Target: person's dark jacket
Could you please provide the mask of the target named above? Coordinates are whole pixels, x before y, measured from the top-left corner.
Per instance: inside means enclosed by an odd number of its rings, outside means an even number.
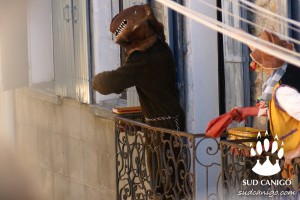
[[[176,79],[175,66],[172,54],[167,44],[158,40],[152,47],[143,52],[141,51],[136,51],[130,54],[125,64],[117,69],[112,71],[108,71],[100,73],[93,79],[93,88],[102,94],[120,93],[125,89],[134,86],[136,86],[143,114],[147,118],[168,117],[166,116],[174,117],[179,116],[180,128],[183,131],[184,121],[183,113],[178,100],[178,93],[176,87]],[[151,122],[147,123],[151,125],[165,128],[176,129],[174,119],[166,120]]]
[[[282,77],[280,81],[280,84],[288,85],[288,86],[292,87],[298,91],[299,93],[300,91],[300,68],[291,64],[288,64],[285,74]]]

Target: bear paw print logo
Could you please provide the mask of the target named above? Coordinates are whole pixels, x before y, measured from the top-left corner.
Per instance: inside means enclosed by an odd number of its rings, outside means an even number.
[[[264,152],[262,151],[267,152],[271,149],[271,153],[274,155],[276,152],[279,159],[276,159],[276,163],[273,165],[270,161],[269,156],[266,156],[266,161],[262,164],[261,164],[258,159],[256,164],[252,169],[252,171],[259,175],[266,176],[271,176],[276,174],[280,172],[281,171],[279,163],[279,160],[283,157],[284,153],[284,149],[281,147],[284,145],[282,141],[281,145],[279,149],[278,143],[278,139],[277,135],[276,135],[271,145],[270,141],[266,138],[263,142],[263,146],[261,142],[262,141],[258,141],[255,149],[251,147],[250,154],[252,156],[259,156]],[[257,138],[261,138],[261,134],[259,132]],[[266,132],[265,136],[268,136],[268,133]]]

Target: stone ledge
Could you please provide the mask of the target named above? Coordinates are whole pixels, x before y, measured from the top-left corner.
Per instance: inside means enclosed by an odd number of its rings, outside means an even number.
[[[29,97],[43,101],[49,102],[57,105],[62,104],[62,100],[61,96],[56,95],[55,91],[55,87],[54,82],[42,82],[44,83],[35,84],[29,87],[22,88],[16,90],[22,90],[22,92],[29,96]]]
[[[55,83],[53,82],[45,82],[41,83],[35,84],[29,87],[27,87],[21,88],[16,90],[18,90],[22,93],[29,96],[31,98],[39,100],[48,102],[54,104],[59,105],[63,104],[63,98],[55,93]],[[109,100],[103,101],[98,104],[90,104],[90,112],[99,117],[101,117],[113,120],[117,115],[112,112],[112,108],[117,107],[125,107],[126,105],[126,100],[122,99],[111,99],[113,100]]]
[[[109,119],[114,120],[115,117],[119,115],[113,113],[112,110],[115,107],[122,107],[126,106],[126,100],[120,99],[113,99],[111,100],[103,101],[98,104],[94,104],[90,105],[90,110],[94,115],[105,118]]]
[[[109,119],[114,120],[114,119],[116,116],[117,115],[112,112],[112,108],[107,107],[103,107],[103,106],[96,104],[92,104],[94,105],[90,105],[90,111],[95,115],[99,117],[101,117]]]

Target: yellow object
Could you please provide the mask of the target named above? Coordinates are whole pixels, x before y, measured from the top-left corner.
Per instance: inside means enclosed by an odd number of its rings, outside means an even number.
[[[295,149],[298,147],[300,139],[300,121],[297,120],[292,117],[286,112],[281,108],[277,101],[275,96],[276,92],[279,87],[278,83],[274,88],[273,94],[272,95],[272,99],[269,104],[270,127],[270,128],[273,138],[274,136],[275,139],[276,133],[279,139],[279,145],[281,145],[281,141],[285,142],[283,147],[286,153],[287,152]]]
[[[265,130],[262,130],[249,127],[238,127],[236,128],[231,128],[227,131],[229,135],[228,139],[231,140],[237,140],[246,139],[257,138],[258,132],[261,132],[261,135],[264,136],[265,132]],[[255,146],[256,144],[256,142],[246,142],[242,144],[245,144],[247,146]]]

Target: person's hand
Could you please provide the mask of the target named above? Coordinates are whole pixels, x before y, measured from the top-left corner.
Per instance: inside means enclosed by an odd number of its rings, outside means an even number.
[[[294,150],[288,152],[284,154],[285,162],[285,164],[291,164],[291,161],[295,158],[300,157],[300,143],[297,148]]]
[[[258,107],[262,109],[267,107],[267,103],[265,101],[261,100],[260,99],[259,106]]]

